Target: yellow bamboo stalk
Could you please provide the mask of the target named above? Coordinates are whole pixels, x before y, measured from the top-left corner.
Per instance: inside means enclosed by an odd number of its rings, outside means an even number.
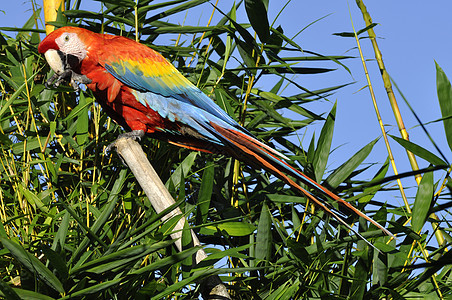
[[[404,124],[402,116],[398,106],[389,76],[383,61],[381,52],[379,49],[374,30],[370,27],[367,31],[373,47],[375,55],[389,100],[402,138],[409,141],[409,136]],[[372,24],[372,19],[367,9],[362,0],[356,0],[357,5],[361,11],[367,27]],[[435,236],[439,245],[444,245],[445,241],[442,231],[438,228],[438,224],[436,222],[432,222],[431,224],[435,233]],[[412,152],[407,151],[408,158],[413,171],[418,171],[419,169],[416,158]],[[422,176],[418,173],[415,177],[418,186],[422,178]],[[438,220],[437,214],[431,214],[430,218],[434,220]]]
[[[372,101],[377,117],[380,128],[382,133],[389,157],[390,162],[394,173],[397,177],[398,173],[393,155],[384,126],[378,106],[373,88],[368,71],[360,43],[353,24],[353,20],[352,23],[353,30],[355,33],[355,38],[358,48],[363,67],[368,85],[368,87],[371,97]],[[399,187],[400,192],[405,205],[405,207],[408,213],[411,214],[411,209],[407,199],[400,179],[397,179],[397,183]]]
[[[51,22],[56,20],[57,16],[59,10],[64,11],[64,0],[43,0],[44,14],[46,25],[46,34],[52,33],[51,32],[55,29],[53,25],[46,24],[48,23],[46,22]]]

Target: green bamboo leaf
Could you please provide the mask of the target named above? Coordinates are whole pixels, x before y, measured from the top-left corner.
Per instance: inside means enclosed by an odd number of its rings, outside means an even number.
[[[250,257],[242,252],[248,249],[252,246],[254,247],[254,244],[248,244],[236,247],[225,250],[213,249],[204,249],[207,253],[210,252],[214,252],[210,254],[209,254],[207,258],[204,259],[199,263],[195,266],[194,270],[199,270],[204,269],[213,265],[218,261],[228,256],[231,257],[239,258],[244,259],[249,259]]]
[[[158,231],[164,235],[162,236],[167,236],[171,234],[179,221],[185,218],[184,215],[180,214],[178,214],[173,216],[164,222],[162,226],[160,227]]]
[[[66,211],[64,211],[63,214],[63,218],[61,222],[59,223],[58,230],[55,236],[52,244],[51,249],[58,252],[64,248],[65,243],[67,236],[69,225],[70,218],[70,214]]]
[[[125,279],[121,278],[117,278],[119,279],[110,280],[102,282],[81,290],[74,292],[70,293],[66,296],[58,299],[61,300],[72,299],[80,297],[94,294],[109,288],[113,286],[118,285]],[[96,281],[99,282],[101,281]]]
[[[198,213],[203,224],[206,223],[207,218],[211,200],[214,182],[215,168],[215,164],[210,164],[204,169],[198,198]]]
[[[293,297],[297,291],[301,288],[299,285],[287,282],[285,282],[279,286],[275,287],[277,288],[264,299],[269,300],[289,299],[293,299]]]
[[[90,238],[93,238],[98,241],[100,245],[106,246],[97,234],[103,227],[113,213],[116,206],[118,200],[118,196],[126,180],[127,169],[124,169],[119,172],[119,175],[112,188],[106,205],[102,209],[101,213],[94,223],[90,228],[87,228],[85,224],[79,220],[77,220],[79,225],[90,233],[78,244],[77,249],[73,253],[70,261],[73,262],[77,260],[83,253],[87,248],[90,242]],[[75,212],[71,213],[70,207],[66,206],[67,211],[72,214],[74,218],[78,217]]]
[[[451,84],[449,80],[444,72],[435,61],[436,69],[437,91],[441,111],[443,119],[444,128],[446,133],[446,138],[449,146],[452,151],[452,89]]]
[[[380,284],[380,286],[384,286],[387,282],[389,268],[387,260],[387,254],[381,254],[377,251],[373,251],[374,255],[373,264],[374,275],[372,279],[373,284]],[[374,242],[374,246],[384,253],[388,253],[391,251],[397,251],[393,246],[388,245],[384,242],[383,238],[379,238],[380,241]]]
[[[182,245],[182,249],[190,249],[194,246],[193,241],[192,232],[189,225],[187,221],[184,222],[184,227],[182,233],[181,241]],[[190,277],[191,268],[193,265],[193,256],[189,256],[183,260],[182,263],[182,278],[186,278]]]
[[[13,288],[13,291],[20,297],[17,299],[38,300],[53,300],[56,299],[43,294],[29,290],[17,288]],[[17,298],[10,297],[10,295],[9,294],[5,299],[12,300]]]
[[[158,3],[154,4],[146,5],[144,5],[154,1],[144,0],[146,1],[138,1],[138,7],[139,5],[138,12],[141,14],[162,8],[164,8],[173,5],[185,2],[187,2],[187,0],[174,0],[163,2]]]
[[[234,111],[230,104],[230,99],[231,99],[228,95],[226,91],[221,88],[216,88],[214,92],[215,92],[215,99],[217,104],[227,113],[231,116],[234,117],[235,115]]]
[[[353,278],[350,294],[350,299],[356,300],[360,299],[364,299],[364,296],[365,290],[367,283],[367,279],[369,272],[367,263],[364,259],[360,257],[356,263]]]
[[[315,174],[315,179],[319,182],[322,178],[325,171],[330,151],[333,135],[335,119],[336,111],[336,105],[335,103],[325,122],[324,126],[323,126],[317,143],[317,147],[315,151],[313,162],[313,166]]]
[[[45,213],[48,213],[48,208],[36,194],[32,192],[22,185],[18,185],[18,186],[20,190],[27,200],[27,201],[34,209],[38,209]]]
[[[54,269],[58,272],[59,278],[60,279],[64,282],[67,280],[68,276],[68,269],[66,263],[65,257],[62,257],[65,255],[61,255],[50,248],[46,245],[42,245],[40,248],[41,250],[44,254],[48,261]]]
[[[356,36],[357,34],[358,36],[363,33],[372,28],[378,25],[378,23],[373,23],[361,29],[356,32]],[[333,35],[344,37],[355,37],[355,33],[353,32],[341,32],[339,33],[333,33]]]
[[[272,246],[272,233],[271,229],[272,221],[269,209],[266,203],[263,203],[261,212],[258,224],[256,237],[255,254],[256,259],[261,260],[268,260],[271,258]]]
[[[89,118],[88,107],[87,102],[93,102],[93,100],[89,101],[85,98],[84,93],[80,93],[78,106],[82,106],[83,108],[80,114],[77,119],[76,125],[77,141],[78,145],[83,145],[88,141],[89,131]]]
[[[8,136],[9,135],[6,135],[2,133],[0,133],[0,145],[3,145],[4,150],[5,149],[9,149],[13,144],[13,143]]]
[[[80,93],[80,98],[84,97],[83,98],[75,108],[69,113],[67,117],[61,121],[66,122],[75,118],[76,117],[80,118],[82,114],[87,114],[88,107],[94,102],[94,99],[90,97],[86,98],[83,92]]]
[[[5,299],[18,300],[24,299],[23,298],[19,296],[13,288],[8,284],[2,280],[0,282],[0,288],[1,296],[5,297]]]
[[[14,154],[19,155],[23,154],[25,150],[26,151],[32,151],[38,149],[39,153],[42,145],[43,148],[47,139],[46,137],[35,137],[33,138],[28,138],[26,142],[22,142],[16,143],[12,146],[12,150]],[[25,148],[24,150],[24,146],[25,144]]]
[[[412,219],[411,226],[413,231],[419,233],[426,221],[430,208],[431,204],[433,200],[434,187],[433,180],[433,172],[428,172],[424,174],[419,185],[412,211]]]
[[[16,100],[23,91],[27,85],[29,85],[34,79],[37,73],[34,74],[28,79],[26,83],[21,84],[8,99],[5,103],[0,103],[0,118],[2,117],[5,112],[10,106],[14,100]],[[8,76],[7,76],[0,72],[1,77],[4,79],[9,80]]]
[[[251,92],[267,100],[269,100],[275,103],[275,108],[278,109],[283,108],[287,108],[303,116],[316,120],[325,120],[322,117],[304,108],[297,104],[292,103],[294,102],[285,97],[278,96],[277,94],[271,92],[261,91],[257,89],[252,89]]]
[[[129,263],[136,263],[136,261],[141,259],[146,256],[170,245],[174,243],[173,239],[168,241],[163,241],[155,243],[151,245],[142,245],[126,248],[90,261],[78,266],[71,269],[70,274],[72,276],[83,272],[87,272],[96,274],[100,274],[111,271],[118,268],[125,268],[131,264]]]
[[[29,271],[33,274],[38,277],[50,287],[62,294],[64,293],[64,289],[62,284],[54,274],[40,261],[32,254],[26,251],[22,246],[17,243],[10,240],[5,237],[0,237],[0,240],[3,246],[8,249],[15,258]]]
[[[131,0],[94,0],[96,1],[104,3],[106,3],[114,5],[128,8],[129,7],[133,7],[136,5],[135,1]]]
[[[261,111],[265,112],[265,113],[276,121],[281,123],[285,126],[290,127],[292,127],[292,123],[290,119],[284,117],[269,104],[268,101],[256,100],[258,101],[254,101]]]
[[[176,169],[168,180],[165,184],[165,185],[167,189],[171,185],[175,188],[179,187],[181,183],[181,178],[186,178],[194,163],[197,155],[199,153],[195,152],[191,152]]]
[[[256,74],[257,69],[255,68],[257,60],[255,59],[255,55],[253,55],[254,52],[252,47],[247,43],[240,40],[237,40],[237,48],[242,59],[245,64],[249,69],[249,70],[252,74]]]
[[[141,268],[130,271],[128,274],[132,276],[135,275],[148,274],[153,271],[173,265],[196,253],[201,247],[197,246],[177,253],[155,261]]]
[[[270,36],[269,25],[267,14],[267,9],[262,0],[245,0],[245,8],[250,22],[253,28],[256,32],[260,40],[264,43],[268,40]]]
[[[185,11],[191,8],[206,2],[209,0],[192,0],[190,1],[183,1],[186,2],[176,7],[171,8],[163,12],[157,14],[147,19],[142,23],[147,24],[148,24],[153,21],[168,17],[169,16],[173,14],[175,14],[179,12]],[[113,2],[116,0],[108,0]],[[178,1],[173,2],[176,3],[180,1]]]
[[[167,296],[169,296],[168,298],[176,292],[186,286],[195,282],[199,282],[203,279],[200,278],[205,278],[211,275],[206,272],[204,274],[202,270],[198,273],[193,274],[190,276],[182,280],[172,284],[165,289],[163,289],[165,290],[149,299],[154,300],[166,299]]]
[[[378,185],[365,188],[362,193],[362,194],[355,196],[357,197],[359,202],[362,203],[368,203],[381,188],[382,186],[383,185],[379,184]],[[389,158],[387,158],[385,162],[372,179],[372,181],[378,181],[383,180],[386,175],[389,168]],[[353,200],[353,197],[350,197],[349,200]]]
[[[447,166],[447,163],[437,156],[424,148],[410,141],[391,135],[388,136],[390,136],[403,147],[407,150],[420,157],[424,159],[428,162],[434,165],[442,165]]]
[[[368,144],[360,150],[355,154],[326,178],[325,183],[333,189],[339,186],[339,184],[345,181],[352,173],[367,157],[369,155],[378,139],[376,139]]]
[[[202,227],[200,232],[204,234],[212,234],[218,231],[218,230],[222,231],[224,230],[228,235],[233,236],[246,236],[250,234],[256,230],[255,226],[249,223],[245,222],[225,222],[214,225],[209,225]]]
[[[177,33],[186,34],[193,33],[197,33],[212,32],[216,34],[220,34],[222,33],[229,32],[230,30],[228,26],[210,26],[212,27],[204,26],[166,26],[164,27],[159,27],[152,30],[152,33],[160,34]],[[151,33],[151,31],[146,30],[142,30],[144,34],[149,33],[147,32]]]
[[[304,197],[287,195],[279,194],[268,194],[267,197],[272,201],[278,203],[300,203],[302,204],[306,202],[306,200]]]

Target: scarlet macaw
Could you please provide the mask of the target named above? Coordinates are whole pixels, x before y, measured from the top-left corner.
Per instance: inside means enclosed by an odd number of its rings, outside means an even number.
[[[147,134],[179,146],[211,153],[223,153],[267,170],[306,196],[350,229],[354,230],[334,212],[324,200],[307,191],[288,176],[296,178],[324,195],[333,199],[378,227],[387,234],[393,236],[389,231],[354,207],[285,162],[286,157],[255,138],[187,79],[170,63],[162,55],[139,43],[124,37],[105,34],[98,34],[85,29],[74,27],[63,27],[51,33],[39,44],[38,51],[44,55],[55,74],[47,83],[56,86],[65,79],[69,79],[74,87],[78,87],[77,83],[83,83],[92,90],[97,100],[110,116],[119,124],[130,128],[129,136],[140,137]]]

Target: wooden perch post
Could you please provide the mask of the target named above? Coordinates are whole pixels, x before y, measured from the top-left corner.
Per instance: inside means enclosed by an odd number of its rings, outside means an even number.
[[[129,138],[122,137],[115,141],[116,152],[122,157],[132,172],[149,199],[156,212],[159,213],[176,203],[146,157],[139,143]],[[231,299],[226,288],[217,275],[206,278],[201,284],[203,297],[206,299]],[[177,223],[171,236],[175,240],[175,244],[179,251],[182,251],[182,232],[185,222],[184,216]],[[207,256],[202,248],[196,252],[194,259],[196,265]],[[178,207],[163,217],[163,222],[177,215],[182,215],[182,211]],[[194,246],[201,245],[195,233],[191,231]]]

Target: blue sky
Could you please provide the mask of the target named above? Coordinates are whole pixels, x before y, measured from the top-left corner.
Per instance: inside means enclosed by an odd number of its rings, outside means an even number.
[[[450,15],[452,8],[452,0],[437,0],[433,4],[422,1],[367,0],[365,2],[374,22],[380,24],[374,28],[387,70],[424,123],[438,119],[441,117],[436,93],[435,68],[434,61],[438,62],[448,76],[452,79],[452,19]],[[341,68],[330,74],[299,76],[296,81],[312,90],[318,88],[357,81],[356,83],[343,89],[329,98],[330,102],[324,102],[319,105],[306,107],[319,113],[330,110],[333,102],[337,101],[338,106],[333,148],[337,147],[328,164],[333,168],[338,166],[365,145],[381,135],[368,90],[362,88],[367,85],[360,59],[345,61],[352,74]],[[365,27],[362,17],[354,1],[323,0],[311,1],[292,0],[275,23],[282,25],[287,36],[291,37],[308,24],[323,17],[326,17],[302,32],[295,40],[306,49],[328,55],[347,55],[358,56],[354,39],[335,36],[331,33],[352,31],[351,17],[357,30]],[[400,136],[387,98],[369,40],[364,39],[362,45],[379,106],[386,128],[391,134]],[[5,12],[0,19],[0,26],[21,26],[31,14],[31,2],[3,1],[1,9]],[[431,146],[409,111],[402,98],[396,94],[411,140],[433,151]],[[442,122],[426,126],[449,160],[452,160],[451,151],[446,144]],[[395,143],[391,141],[399,172],[411,171],[404,150]],[[203,11],[198,11],[187,19],[186,24],[194,25],[201,24],[210,15],[212,6],[205,3]],[[368,162],[384,162],[388,154],[381,140],[375,148]],[[269,6],[269,18],[271,23],[285,1],[271,0]],[[307,147],[314,130],[318,136],[320,130],[318,125],[310,128],[302,145]],[[98,2],[87,0],[82,3],[86,9],[99,7]],[[394,199],[378,199],[382,201],[388,200],[394,204],[402,203],[398,196],[394,194]],[[220,0],[220,6],[230,7],[232,1]],[[238,12],[238,17],[245,22],[243,6]],[[415,186],[414,180],[407,179],[405,184]],[[420,167],[426,167],[427,163],[419,159]],[[334,63],[324,66],[338,68]]]

